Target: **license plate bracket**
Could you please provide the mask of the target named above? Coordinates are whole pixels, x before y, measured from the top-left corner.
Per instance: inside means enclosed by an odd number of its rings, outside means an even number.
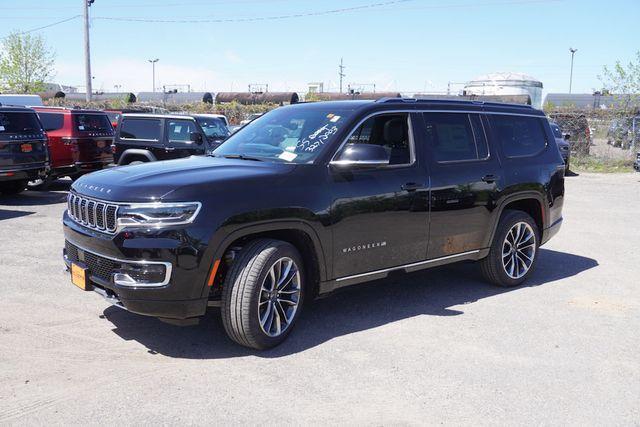
[[[71,265],[71,280],[73,284],[84,291],[88,291],[92,290],[92,286],[89,281],[89,273],[87,267],[83,264],[73,262]]]

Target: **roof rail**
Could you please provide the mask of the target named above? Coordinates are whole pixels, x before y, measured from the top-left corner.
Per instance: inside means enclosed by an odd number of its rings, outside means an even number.
[[[393,97],[383,97],[378,99],[375,101],[379,103],[396,102],[417,102],[417,99],[415,98],[394,97]]]

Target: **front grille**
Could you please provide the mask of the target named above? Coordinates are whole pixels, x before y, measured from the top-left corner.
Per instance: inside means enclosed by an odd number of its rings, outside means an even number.
[[[67,261],[84,263],[87,267],[91,275],[106,282],[110,282],[112,274],[120,265],[120,263],[83,250],[66,241],[65,244]]]
[[[100,231],[110,233],[116,232],[117,224],[117,215],[118,205],[112,204],[98,200],[92,199],[70,192],[68,196],[68,214],[74,221],[86,227]]]

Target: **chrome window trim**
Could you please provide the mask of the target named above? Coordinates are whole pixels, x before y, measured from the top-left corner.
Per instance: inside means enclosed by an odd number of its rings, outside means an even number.
[[[337,282],[375,275],[397,270],[419,266],[454,258],[473,254],[481,252],[479,250],[474,250],[441,257],[397,266],[393,267],[376,270],[372,271],[339,278],[335,279]]]
[[[143,265],[163,265],[165,268],[165,277],[163,282],[142,284],[130,285],[122,285],[118,284],[118,286],[123,287],[137,288],[140,287],[161,287],[169,284],[173,268],[171,262],[159,261],[137,260],[132,260],[122,259],[110,256],[108,256],[94,252],[72,242],[68,243],[83,251],[99,257],[120,263]],[[66,254],[64,258],[67,258]]]
[[[366,121],[372,117],[382,115],[407,114],[407,121],[409,142],[410,158],[410,163],[397,164],[391,165],[387,163],[378,167],[380,169],[389,169],[407,167],[413,166],[416,162],[416,157],[415,140],[413,130],[413,125],[411,115],[411,111],[381,110],[369,114],[362,119],[354,126],[335,152],[328,164],[338,164],[339,160],[336,160],[337,157],[352,136]]]
[[[454,109],[450,110],[446,109],[411,108],[402,108],[396,109],[381,110],[370,113],[360,120],[343,140],[331,158],[329,162],[334,161],[336,156],[342,149],[354,132],[369,118],[375,115],[386,114],[390,114],[407,113],[409,116],[409,120],[411,120],[411,113],[416,113],[420,114],[425,113],[454,113],[486,115],[500,115],[519,116],[532,117],[540,119],[546,117],[545,115],[521,113],[516,113],[480,110],[462,110]],[[487,138],[487,144],[489,144],[489,140],[486,134],[486,129],[484,129],[484,123],[480,122]],[[411,136],[415,146],[415,142],[413,139],[413,130],[410,126]],[[393,167],[398,165],[390,165],[385,168]],[[402,167],[406,167],[406,165],[399,165]],[[479,160],[471,160],[475,162]]]

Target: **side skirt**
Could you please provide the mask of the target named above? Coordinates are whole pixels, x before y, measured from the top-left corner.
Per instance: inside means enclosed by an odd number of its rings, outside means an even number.
[[[403,271],[407,273],[456,262],[466,260],[477,260],[487,256],[488,249],[474,250],[452,255],[417,262],[388,268],[343,277],[320,283],[319,294],[325,294],[331,292],[337,289],[365,282],[382,279],[388,277],[389,273],[396,271]]]

